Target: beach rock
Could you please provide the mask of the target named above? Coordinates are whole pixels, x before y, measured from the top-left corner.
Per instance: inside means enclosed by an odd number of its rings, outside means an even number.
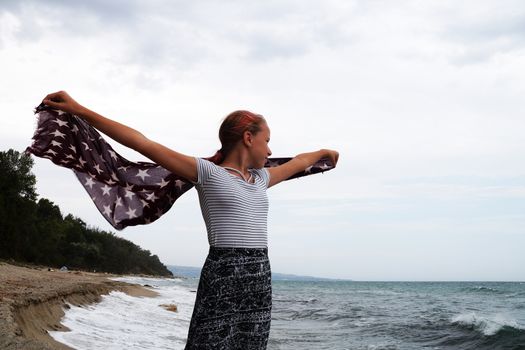
[[[158,305],[160,306],[167,310],[168,311],[177,312],[178,310],[176,305],[174,304],[160,304],[162,305]]]

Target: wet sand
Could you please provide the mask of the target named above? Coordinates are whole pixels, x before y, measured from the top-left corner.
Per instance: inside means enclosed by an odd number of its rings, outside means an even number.
[[[158,294],[154,291],[142,286],[109,280],[113,275],[75,271],[63,272],[57,270],[51,271],[44,267],[18,266],[0,262],[0,349],[19,350],[66,349],[72,349],[56,341],[48,334],[47,330],[69,330],[59,322],[68,307],[67,303],[79,306],[98,302],[103,295],[115,290],[121,291],[135,297],[153,297]]]

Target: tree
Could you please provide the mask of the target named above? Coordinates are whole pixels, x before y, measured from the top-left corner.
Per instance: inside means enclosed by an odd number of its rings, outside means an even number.
[[[35,187],[36,181],[35,176],[30,172],[33,165],[33,159],[28,155],[11,149],[5,152],[0,152],[0,256],[10,256],[16,259],[20,259],[32,249],[25,249],[22,247],[27,247],[27,238],[33,235],[34,231],[31,218],[34,218],[35,202],[37,195]]]
[[[159,261],[158,257],[134,244],[111,233],[88,227],[84,221],[70,214],[63,217],[59,207],[44,197],[36,202],[37,194],[35,189],[36,179],[31,172],[33,161],[30,156],[11,149],[6,152],[0,152],[0,258],[12,259],[20,261],[60,267],[64,265],[69,267],[118,273],[144,273],[168,276],[172,273]]]
[[[37,196],[35,187],[36,181],[35,175],[31,173],[31,169],[34,163],[34,162],[30,155],[11,149],[5,152],[0,152],[0,194],[9,199],[13,199],[17,197],[25,198],[29,200],[35,201]]]

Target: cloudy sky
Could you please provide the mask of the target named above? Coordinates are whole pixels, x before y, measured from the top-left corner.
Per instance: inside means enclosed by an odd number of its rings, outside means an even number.
[[[248,109],[264,115],[272,131],[271,147],[274,156],[289,156],[326,147],[340,151],[340,162],[334,171],[280,184],[270,189],[269,248],[273,271],[360,280],[525,280],[525,68],[525,5],[520,0],[450,1],[167,1],[5,1],[0,2],[0,151],[28,147],[36,122],[31,110],[50,92],[65,89],[81,104],[139,130],[150,138],[191,156],[210,156],[220,147],[217,134],[221,119],[235,109]],[[167,264],[201,266],[209,249],[196,191],[192,190],[179,199],[168,213],[152,225],[129,228],[117,233],[158,255]],[[72,213],[94,226],[112,231],[71,172],[44,159],[34,159],[38,193],[58,204],[64,213]],[[112,142],[117,151],[131,160],[146,160],[142,155]]]

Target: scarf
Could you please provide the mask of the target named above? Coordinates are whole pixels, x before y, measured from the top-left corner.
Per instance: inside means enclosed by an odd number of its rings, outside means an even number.
[[[132,162],[115,152],[95,128],[79,117],[41,104],[35,110],[37,117],[37,126],[31,146],[27,147],[25,153],[48,159],[57,165],[71,169],[87,192],[102,215],[115,229],[121,230],[128,226],[147,224],[154,222],[167,212],[178,198],[194,186],[192,182],[173,173],[157,164],[149,162]],[[334,167],[328,159],[323,158],[303,171],[296,173],[287,180],[330,170]],[[275,167],[287,162],[293,158],[269,158],[264,167]]]

